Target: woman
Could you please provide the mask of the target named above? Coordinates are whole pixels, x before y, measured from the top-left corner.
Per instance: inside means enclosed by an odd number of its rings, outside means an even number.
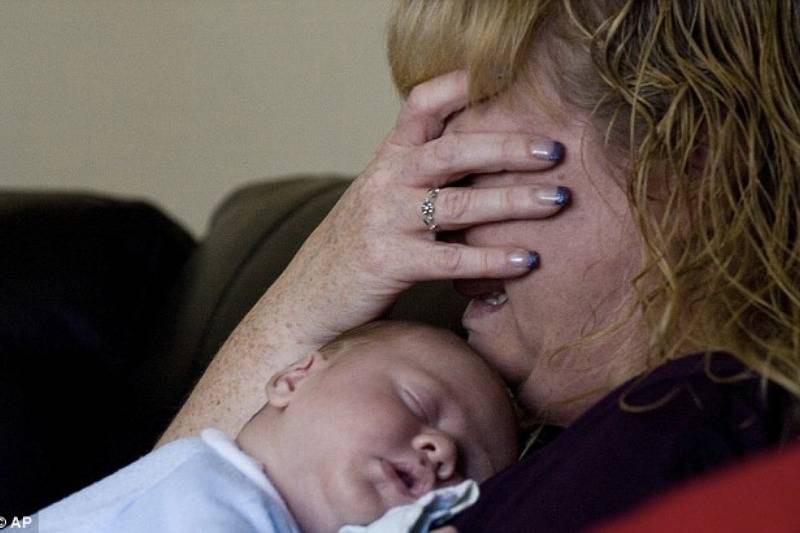
[[[390,25],[389,54],[396,85],[407,98],[396,125],[370,164],[224,346],[164,439],[169,439],[211,424],[234,432],[257,406],[260,385],[275,368],[348,328],[377,317],[403,289],[420,280],[454,278],[459,291],[473,298],[463,320],[472,344],[499,369],[525,408],[543,420],[568,427],[562,436],[485,485],[479,505],[455,522],[459,530],[579,529],[628,508],[665,487],[749,453],[788,440],[800,386],[800,258],[797,238],[800,155],[800,7],[790,0],[741,1],[575,0],[440,1],[400,0]],[[571,207],[559,213],[569,193]]]

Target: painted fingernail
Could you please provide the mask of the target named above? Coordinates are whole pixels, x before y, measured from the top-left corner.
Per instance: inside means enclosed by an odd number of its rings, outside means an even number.
[[[551,161],[558,161],[562,159],[564,152],[564,145],[558,141],[540,140],[536,140],[531,143],[529,147],[529,151],[532,156],[536,158]]]
[[[571,191],[567,187],[559,186],[550,188],[540,189],[536,192],[537,198],[541,204],[548,205],[555,205],[564,206],[571,202]]]
[[[538,268],[540,260],[538,252],[532,251],[517,251],[509,254],[508,259],[509,263],[516,267],[532,270]]]

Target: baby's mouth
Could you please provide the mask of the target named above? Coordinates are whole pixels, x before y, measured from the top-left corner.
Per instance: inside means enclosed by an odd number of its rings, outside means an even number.
[[[416,465],[405,463],[391,463],[391,467],[394,475],[405,490],[407,494],[416,498],[420,497],[432,489],[434,484],[432,474],[429,469],[424,468],[422,465]]]
[[[397,474],[399,478],[403,483],[409,491],[412,491],[416,484],[416,479],[409,473],[402,470],[396,470]]]

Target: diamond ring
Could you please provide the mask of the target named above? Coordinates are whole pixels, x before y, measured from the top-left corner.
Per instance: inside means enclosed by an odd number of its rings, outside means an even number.
[[[434,232],[438,229],[438,225],[434,221],[435,207],[434,202],[440,190],[438,187],[428,189],[428,190],[422,203],[421,210],[422,220],[428,230]]]

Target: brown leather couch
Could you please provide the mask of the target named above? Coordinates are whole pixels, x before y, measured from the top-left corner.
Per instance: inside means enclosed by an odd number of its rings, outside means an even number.
[[[198,242],[166,215],[149,204],[79,193],[0,191],[0,507],[0,516],[28,514],[111,472],[149,451],[231,330],[288,263],[309,232],[320,222],[350,182],[342,176],[298,176],[255,183],[233,192],[214,212],[208,233]],[[405,293],[388,317],[422,320],[458,331],[460,315],[466,302],[451,291],[448,283],[425,283]]]

